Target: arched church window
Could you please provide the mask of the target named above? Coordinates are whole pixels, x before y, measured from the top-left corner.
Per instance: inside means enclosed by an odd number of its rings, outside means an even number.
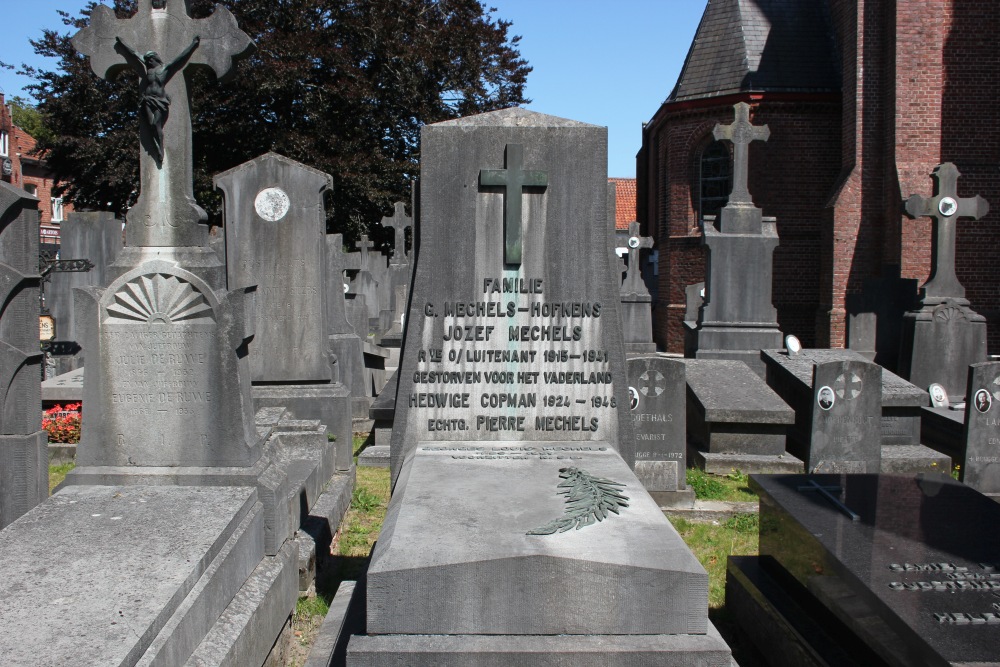
[[[723,142],[715,141],[706,146],[702,152],[700,162],[700,181],[699,214],[702,218],[707,215],[718,215],[719,211],[727,204],[732,187],[732,170],[731,159],[728,147]]]

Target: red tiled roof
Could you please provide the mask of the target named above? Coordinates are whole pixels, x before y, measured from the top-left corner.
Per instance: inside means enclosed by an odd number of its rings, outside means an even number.
[[[630,222],[635,221],[637,216],[636,178],[617,178],[611,177],[607,180],[615,185],[616,197],[616,217],[615,226],[616,230],[628,230]]]
[[[21,159],[40,160],[42,156],[36,153],[36,140],[19,127],[15,125],[13,128],[13,141],[14,145],[13,150],[21,155]]]

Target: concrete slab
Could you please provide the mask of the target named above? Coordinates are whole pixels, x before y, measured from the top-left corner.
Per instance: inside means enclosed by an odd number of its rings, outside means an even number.
[[[603,443],[537,442],[477,446],[454,442],[422,443],[404,463],[368,572],[367,630],[368,634],[695,634],[707,631],[707,575],[621,456]],[[528,533],[564,516],[566,496],[560,495],[560,469],[572,466],[621,485],[629,506],[592,525],[548,535]]]
[[[374,445],[365,448],[358,457],[358,467],[383,467],[388,468],[390,464],[390,445]]]
[[[0,533],[0,625],[0,653],[6,666],[76,664],[84,655],[89,665],[134,665],[211,569],[244,522],[260,511],[254,488],[142,486],[120,487],[78,486],[63,489]],[[263,527],[255,531],[252,548],[258,560],[263,556]],[[234,556],[249,558],[249,553],[237,552]]]

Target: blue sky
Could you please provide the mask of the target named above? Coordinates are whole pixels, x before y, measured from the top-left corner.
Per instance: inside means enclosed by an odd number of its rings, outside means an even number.
[[[706,3],[702,0],[490,0],[485,5],[498,8],[494,16],[512,21],[511,34],[521,35],[520,52],[534,68],[528,79],[527,96],[534,101],[527,107],[535,111],[609,127],[609,176],[628,177],[636,175],[634,157],[641,144],[641,123],[650,119],[674,85]],[[10,32],[0,45],[0,61],[53,66],[34,55],[27,39],[39,37],[43,28],[65,29],[56,10],[64,10],[75,16],[87,0],[3,0],[4,23],[24,28],[17,36]],[[22,86],[31,82],[7,70],[0,70],[0,90],[8,97],[23,95]]]

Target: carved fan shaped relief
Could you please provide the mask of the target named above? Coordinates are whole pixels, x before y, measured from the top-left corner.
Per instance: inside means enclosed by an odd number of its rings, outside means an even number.
[[[945,305],[934,310],[934,317],[939,321],[945,322],[956,321],[969,321],[965,313],[961,308],[951,305]]]
[[[189,323],[210,323],[216,321],[211,306],[200,292],[190,283],[171,275],[154,274],[139,276],[122,286],[114,296],[114,302],[106,308],[112,320],[140,323],[159,322],[169,324],[182,322]]]

